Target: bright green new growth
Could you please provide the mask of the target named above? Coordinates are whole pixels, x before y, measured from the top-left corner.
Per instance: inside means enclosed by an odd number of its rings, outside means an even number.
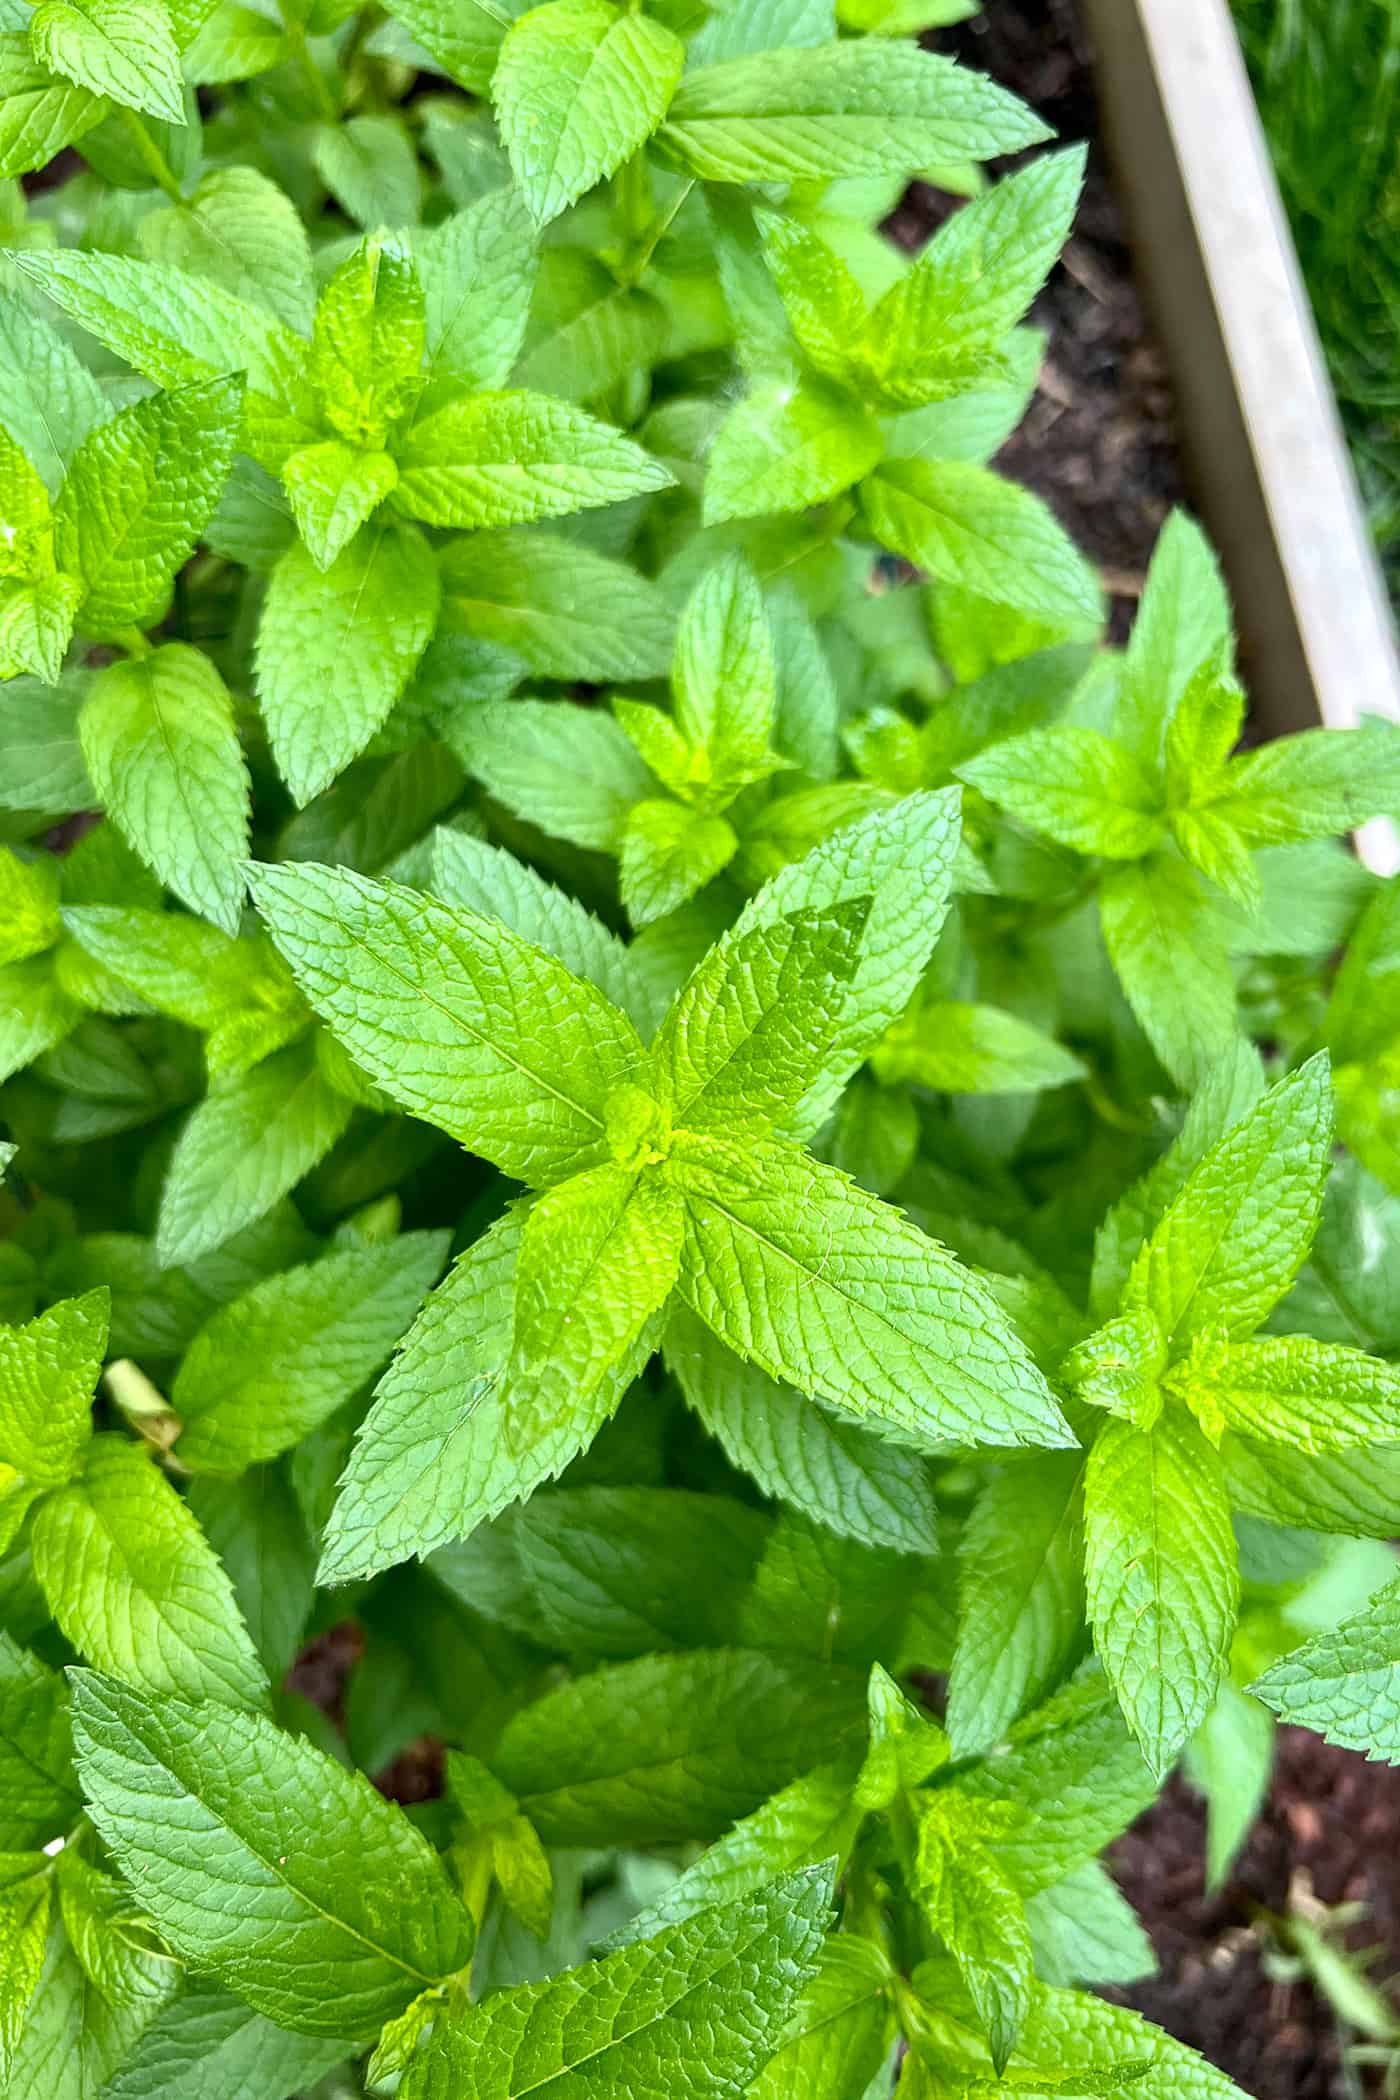
[[[1345,834],[1400,807],[1400,732],[1383,723],[1237,750],[1245,717],[1224,583],[1196,526],[1167,522],[1126,650],[1104,645],[1100,581],[1040,502],[989,465],[1033,394],[1043,343],[1025,319],[1072,225],[1083,156],[1057,150],[990,182],[980,164],[1045,140],[1032,111],[912,38],[968,11],[963,0],[747,0],[741,5],[316,0],[269,14],[197,0],[47,0],[0,25],[0,180],[48,171],[0,205],[0,1716],[0,2100],[305,2100],[397,2090],[408,2100],[982,2100],[1019,2092],[1230,2100],[1227,2077],[1093,1990],[1150,1975],[1152,1948],[1100,1859],[1180,1760],[1210,1804],[1209,1874],[1222,1880],[1266,1789],[1275,1715],[1400,1761],[1393,1539],[1400,1530],[1400,898],[1348,854]],[[914,174],[968,198],[912,261],[877,231]]]

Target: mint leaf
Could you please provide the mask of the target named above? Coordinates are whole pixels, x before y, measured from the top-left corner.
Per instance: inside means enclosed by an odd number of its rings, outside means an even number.
[[[159,0],[41,0],[29,24],[30,43],[36,57],[54,72],[97,95],[111,96],[117,103],[183,125],[185,116],[179,57],[169,14]]]
[[[188,1982],[179,1995],[161,2009],[108,2084],[108,2100],[177,2100],[192,2076],[201,2080],[201,2100],[240,2100],[248,2091],[294,2090],[330,2072],[349,2050],[348,2042],[299,2036],[275,2025],[217,1984],[202,1979]]]
[[[474,635],[514,651],[534,670],[550,678],[599,680],[645,678],[661,674],[669,658],[673,621],[657,588],[625,565],[576,542],[535,533],[477,534],[453,542],[440,557],[443,596],[442,631]]]
[[[92,1431],[92,1397],[107,1350],[110,1296],[104,1288],[56,1303],[24,1325],[0,1327],[0,1459],[37,1486],[63,1485],[79,1468]]]
[[[440,1270],[447,1249],[441,1234],[417,1233],[367,1248],[351,1248],[268,1278],[221,1309],[191,1342],[171,1390],[171,1404],[183,1424],[175,1450],[178,1461],[195,1472],[234,1473],[278,1455],[314,1430],[375,1373],[409,1323]]]
[[[465,528],[499,527],[556,517],[663,488],[672,481],[668,470],[631,442],[574,405],[527,392],[467,395],[421,420],[395,445],[399,473],[394,505],[409,516],[435,526]],[[553,6],[572,5],[574,0],[550,0]]]
[[[738,2100],[777,2045],[803,1984],[815,1969],[830,1898],[829,1876],[818,1870],[773,1881],[752,1895],[663,1930],[654,1939],[615,1951],[596,1964],[541,1983],[501,1993],[437,2023],[428,2051],[403,2080],[404,2100],[444,2100],[451,2093],[469,2089],[482,2100],[505,2100],[529,2084],[566,2086],[587,2081],[618,2092],[636,2090],[640,2080],[660,2077],[677,2100]]]
[[[1027,824],[1079,852],[1126,860],[1138,859],[1162,842],[1163,826],[1158,787],[1125,748],[1094,729],[1058,726],[1001,741],[959,768],[960,776]]]
[[[1276,1337],[1232,1346],[1215,1344],[1208,1335],[1198,1358],[1189,1357],[1174,1378],[1176,1388],[1197,1413],[1208,1433],[1222,1425],[1251,1438],[1287,1443],[1296,1450],[1320,1452],[1400,1442],[1400,1370],[1360,1350],[1298,1336]]]
[[[924,1447],[944,1441],[1059,1444],[1069,1437],[1054,1401],[991,1299],[970,1274],[901,1215],[786,1144],[750,1138],[741,1150],[713,1139],[692,1139],[675,1150],[672,1170],[686,1203],[686,1239],[679,1287],[688,1304],[728,1347],[776,1377]]]
[[[80,1811],[80,1801],[72,1762],[66,1691],[63,1678],[5,1633],[0,1633],[0,1843],[10,1852],[66,1834]]]
[[[323,790],[364,748],[403,691],[432,634],[440,605],[437,571],[426,543],[412,527],[373,522],[356,535],[324,572],[301,543],[288,550],[274,570],[258,627],[256,659],[258,698],[278,766],[299,804]]]
[[[299,533],[317,569],[328,570],[383,501],[393,494],[399,483],[398,465],[386,451],[362,451],[343,440],[335,439],[301,447],[287,458],[281,476]]]
[[[728,865],[739,844],[733,828],[723,817],[695,810],[669,800],[649,799],[637,804],[629,813],[621,842],[619,886],[634,927],[652,924],[696,895]]]
[[[97,125],[107,112],[104,100],[86,88],[55,79],[47,67],[33,58],[27,34],[21,27],[0,34],[0,178],[9,179],[39,167]]]
[[[848,395],[809,377],[794,386],[788,381],[757,385],[728,415],[708,455],[704,494],[705,524],[800,511],[833,498],[874,472],[882,455],[881,435],[875,417]]]
[[[1233,1053],[1239,1032],[1234,981],[1219,922],[1193,870],[1180,860],[1160,855],[1111,872],[1101,884],[1100,899],[1104,941],[1128,1002],[1167,1072],[1186,1088],[1202,1085],[1214,1063]]]
[[[247,853],[249,783],[234,724],[232,701],[215,668],[200,651],[180,643],[167,643],[146,656],[111,666],[94,680],[78,720],[83,756],[97,792],[131,845],[182,900],[236,935],[243,905],[243,883],[236,864]]]
[[[916,1890],[924,1913],[959,1965],[986,2032],[993,2064],[999,2074],[1005,2068],[1029,2003],[1032,1969],[1029,1931],[1014,1887],[981,1837],[977,1813],[962,1807],[953,1793],[945,1792],[928,1797],[919,1804]]]
[[[1117,718],[1125,738],[1143,763],[1152,765],[1161,754],[1166,730],[1193,677],[1207,658],[1219,663],[1222,647],[1231,641],[1230,607],[1218,566],[1200,528],[1182,511],[1174,511],[1162,529],[1124,658]]]
[[[203,1699],[227,1708],[265,1704],[267,1681],[236,1607],[228,1579],[186,1507],[146,1450],[114,1435],[94,1440],[81,1478],[49,1495],[35,1515],[32,1536],[35,1572],[57,1621],[72,1645],[102,1670],[155,1694]]]
[[[892,459],[861,485],[861,505],[872,533],[885,546],[944,580],[1040,619],[1078,629],[1096,629],[1100,618],[1100,596],[1091,572],[1047,507],[1028,491],[977,466],[950,460]]]
[[[191,1511],[227,1571],[241,1615],[271,1680],[280,1681],[296,1657],[313,1605],[315,1556],[306,1522],[290,1484],[287,1466],[255,1466],[235,1478],[199,1477],[189,1483],[186,1498]]]
[[[397,885],[372,882],[350,871],[308,865],[257,869],[253,886],[259,909],[308,998],[363,1070],[407,1109],[437,1124],[518,1178],[538,1185],[601,1160],[607,1097],[637,1069],[643,1050],[633,1028],[596,989],[498,922],[439,905]]]
[[[1065,1085],[1084,1075],[1082,1062],[1043,1031],[1014,1014],[989,1006],[966,1002],[935,1000],[897,1022],[872,1052],[871,1063],[878,1076],[889,1084],[907,1082],[939,1091],[982,1094],[1012,1093]]]
[[[551,13],[534,6],[506,31],[490,87],[502,138],[527,205],[541,224],[549,222],[637,151],[660,124],[686,61],[683,44],[664,24],[622,11],[605,0],[552,0]]]
[[[456,741],[465,761],[495,798],[528,822],[584,848],[618,852],[636,803],[654,792],[655,782],[617,721],[602,711],[528,699],[484,703],[468,713]]]
[[[1088,1609],[1097,1649],[1131,1727],[1155,1776],[1163,1777],[1212,1705],[1233,1634],[1239,1591],[1238,1566],[1223,1472],[1217,1456],[1185,1410],[1169,1407],[1150,1430],[1112,1419],[1103,1427],[1090,1452],[1085,1481],[1085,1573]]]
[[[1400,1764],[1400,1584],[1393,1584],[1371,1600],[1364,1610],[1277,1661],[1251,1689],[1285,1722],[1314,1728],[1330,1743],[1362,1752],[1370,1759]]]
[[[461,390],[505,385],[521,350],[536,271],[533,230],[523,200],[515,189],[506,185],[479,198],[415,241],[415,259],[425,299],[428,399],[435,385],[450,384]]]
[[[591,981],[613,1005],[636,1018],[627,947],[566,890],[559,889],[514,856],[467,833],[443,826],[433,834],[433,894],[447,905],[501,920],[523,939],[553,955],[575,975]]]
[[[754,2100],[780,2100],[799,2092],[808,2100],[842,2100],[842,2096],[869,2090],[888,2055],[891,2020],[889,1998],[891,1979],[884,1953],[869,1941],[848,1934],[829,1938],[822,1947],[820,1967],[803,1992],[791,2017],[781,2045],[749,2090]]]
[[[398,1809],[377,1796],[364,1778],[261,1716],[163,1698],[158,1704],[91,1671],[74,1675],[74,1727],[80,1773],[93,1820],[152,1919],[182,1958],[225,1982],[264,2016],[304,2034],[369,2038],[423,1988],[460,1970],[472,1952],[473,1928],[434,1855]]]

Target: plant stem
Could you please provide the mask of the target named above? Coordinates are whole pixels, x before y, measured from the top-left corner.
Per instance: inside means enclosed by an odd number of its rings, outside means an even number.
[[[166,157],[139,113],[129,107],[121,106],[119,113],[143,164],[161,189],[174,204],[181,205],[185,202],[180,184]]]
[[[311,51],[304,25],[299,21],[292,20],[284,7],[283,12],[284,31],[289,50],[304,77],[322,119],[333,124],[338,120],[339,110]]]

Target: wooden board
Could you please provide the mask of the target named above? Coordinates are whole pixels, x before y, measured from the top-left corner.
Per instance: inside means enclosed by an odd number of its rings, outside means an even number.
[[[1353,726],[1364,712],[1400,719],[1400,665],[1390,613],[1227,0],[1084,0],[1097,51],[1105,142],[1133,225],[1138,272],[1172,368],[1181,413],[1183,450],[1205,522],[1220,549],[1236,603],[1244,663],[1255,708],[1270,734],[1314,725]],[[1361,845],[1368,863],[1387,873],[1400,867],[1400,833],[1368,825]]]

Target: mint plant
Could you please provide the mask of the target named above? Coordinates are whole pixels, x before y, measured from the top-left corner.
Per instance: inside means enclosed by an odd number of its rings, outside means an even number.
[[[0,2100],[325,2100],[663,2091],[694,2100],[985,2100],[1000,2092],[1229,2096],[1228,2077],[1099,1994],[1150,1974],[1153,1950],[1102,1857],[1180,1763],[1209,1803],[1209,1874],[1224,1877],[1266,1790],[1276,1716],[1396,1760],[1395,1536],[1400,1527],[1396,893],[1351,856],[1345,834],[1400,805],[1400,735],[1388,723],[1250,745],[1224,584],[1196,526],[1168,521],[1127,649],[1104,645],[1098,580],[1046,509],[989,464],[1033,391],[1042,342],[1023,319],[1072,222],[1081,158],[1052,151],[993,184],[980,164],[1045,140],[1032,111],[911,40],[964,0],[348,7],[46,0],[0,26],[0,1652]],[[913,262],[878,227],[916,173],[969,199]]]

